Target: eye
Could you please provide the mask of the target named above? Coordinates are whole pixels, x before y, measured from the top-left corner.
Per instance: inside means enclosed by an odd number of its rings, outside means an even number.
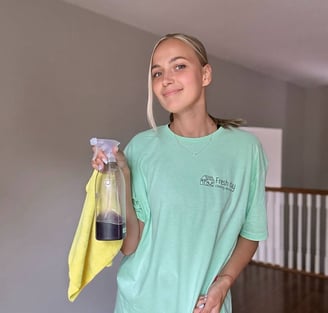
[[[186,66],[185,64],[179,64],[175,66],[176,71],[177,70],[181,70],[187,67]]]
[[[153,80],[155,78],[156,78],[160,77],[162,73],[158,71],[157,72],[153,72],[152,75]]]

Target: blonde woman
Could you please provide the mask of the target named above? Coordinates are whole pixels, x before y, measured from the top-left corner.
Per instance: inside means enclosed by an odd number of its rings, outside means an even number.
[[[115,313],[232,313],[230,289],[235,280],[251,259],[256,250],[260,240],[265,240],[267,236],[265,201],[265,178],[267,162],[257,138],[237,128],[240,121],[213,118],[207,111],[206,100],[206,87],[210,85],[212,77],[212,69],[208,62],[206,51],[201,42],[195,38],[184,34],[170,34],[161,38],[156,44],[151,56],[149,72],[149,89],[147,115],[151,129],[136,135],[123,151],[115,152],[127,182],[127,234],[122,247],[124,257],[118,273],[118,289]],[[152,101],[154,94],[162,107],[170,113],[169,124],[157,126],[154,119]],[[100,151],[91,165],[97,169],[102,168],[105,155]]]

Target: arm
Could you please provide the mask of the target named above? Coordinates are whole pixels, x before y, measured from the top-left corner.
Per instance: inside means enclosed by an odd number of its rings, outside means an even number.
[[[124,175],[126,186],[126,229],[127,229],[126,233],[126,237],[123,242],[121,250],[124,255],[128,255],[133,253],[136,249],[140,240],[144,225],[137,217],[132,203],[131,187],[130,174],[128,167],[126,167],[127,169],[122,171]]]
[[[208,293],[207,298],[201,297],[197,303],[195,308],[194,313],[218,313],[224,301],[226,294],[242,271],[248,264],[256,251],[258,246],[258,242],[249,240],[239,236],[236,246],[229,260],[222,270],[218,275],[210,287]],[[205,308],[198,308],[196,307],[204,303],[205,304]]]

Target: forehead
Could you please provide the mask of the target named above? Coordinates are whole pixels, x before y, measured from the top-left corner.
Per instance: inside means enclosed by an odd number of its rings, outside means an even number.
[[[168,61],[175,57],[180,56],[185,58],[189,60],[195,59],[197,60],[198,58],[195,51],[194,52],[193,48],[186,43],[178,39],[174,38],[169,38],[160,43],[155,50],[153,56],[152,60],[152,64],[157,64],[163,62]]]

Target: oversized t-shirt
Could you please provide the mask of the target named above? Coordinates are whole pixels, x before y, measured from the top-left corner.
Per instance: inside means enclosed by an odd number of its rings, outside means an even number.
[[[229,129],[221,128],[210,135],[198,138],[190,138],[178,136],[169,129],[167,124],[155,130],[149,130],[136,135],[126,147],[125,152],[131,170],[133,202],[137,217],[145,224],[142,236],[136,251],[132,254],[123,258],[118,274],[118,288],[115,313],[192,313],[199,296],[206,294],[215,277],[225,265],[233,251],[239,236],[256,241],[264,240],[267,236],[267,227],[265,203],[265,178],[267,162],[258,139],[246,131],[233,128]],[[229,291],[220,313],[231,313],[231,300]]]

